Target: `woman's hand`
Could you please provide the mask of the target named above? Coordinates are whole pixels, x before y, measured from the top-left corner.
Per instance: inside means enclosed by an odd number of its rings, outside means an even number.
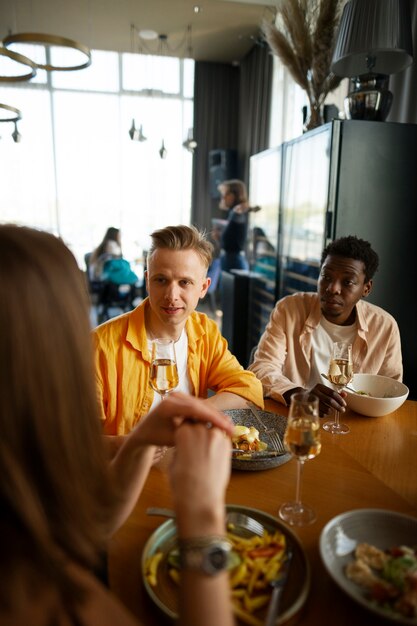
[[[319,414],[323,417],[333,414],[335,410],[345,412],[347,404],[344,398],[347,397],[346,392],[342,391],[340,393],[321,383],[319,383],[311,389],[311,393],[315,394],[319,399]]]
[[[177,524],[179,535],[183,537],[200,536],[206,534],[223,534],[225,530],[225,493],[230,476],[231,466],[231,442],[229,437],[222,431],[215,427],[209,429],[203,425],[184,422],[177,430],[175,434],[175,449],[170,470],[170,476],[173,496],[177,517]]]
[[[146,417],[142,418],[130,435],[137,441],[138,445],[154,445],[162,447],[173,446],[175,442],[175,431],[187,419],[196,422],[200,422],[218,427],[231,437],[233,430],[233,424],[228,417],[203,400],[180,392],[173,392],[150,412]]]

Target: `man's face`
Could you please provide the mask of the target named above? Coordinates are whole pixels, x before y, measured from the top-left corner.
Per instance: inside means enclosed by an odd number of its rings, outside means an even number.
[[[157,333],[161,336],[179,335],[188,317],[195,309],[200,298],[205,296],[211,281],[206,275],[207,269],[198,255],[194,250],[182,250],[156,249],[149,262],[149,266],[145,274],[151,310],[150,323],[152,333]]]
[[[362,297],[366,296],[370,293],[372,286],[372,280],[365,282],[365,278],[364,265],[362,261],[344,257],[336,256],[327,256],[322,266],[318,282],[318,292],[320,299],[322,313],[327,320],[337,325],[349,324],[354,322],[355,316],[352,312],[356,304]]]

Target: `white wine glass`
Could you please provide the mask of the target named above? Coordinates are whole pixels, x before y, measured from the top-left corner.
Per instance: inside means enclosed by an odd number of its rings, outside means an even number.
[[[150,378],[150,386],[160,395],[162,400],[172,391],[178,386],[179,378],[175,352],[175,344],[173,340],[161,338],[152,339]]]
[[[327,377],[330,382],[337,388],[338,392],[342,391],[344,386],[351,382],[353,375],[352,346],[350,343],[342,342],[335,342],[333,345]],[[323,423],[323,429],[333,434],[346,434],[350,432],[349,428],[346,424],[340,423],[340,415],[338,410],[335,410],[333,421],[328,421]]]
[[[302,472],[305,461],[315,458],[321,452],[319,409],[319,400],[317,396],[309,392],[297,392],[292,395],[286,429],[284,436],[284,445],[297,461],[296,500],[282,504],[279,510],[279,516],[290,525],[301,526],[308,525],[315,521],[316,517],[315,511],[301,501]]]

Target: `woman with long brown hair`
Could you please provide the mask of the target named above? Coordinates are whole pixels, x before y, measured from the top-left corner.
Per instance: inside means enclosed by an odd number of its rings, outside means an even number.
[[[156,446],[176,446],[172,471],[174,495],[179,522],[178,533],[185,543],[195,535],[194,529],[206,514],[207,503],[214,513],[204,528],[204,534],[216,536],[224,533],[224,495],[230,470],[229,439],[222,434],[231,434],[231,425],[225,416],[200,400],[181,394],[174,394],[147,416],[126,439],[110,463],[104,449],[98,416],[87,295],[83,278],[72,254],[58,238],[43,232],[4,224],[0,229],[0,433],[0,547],[2,574],[0,589],[0,622],[12,626],[107,625],[130,626],[136,623],[92,574],[111,534],[127,518],[137,499],[153,461]],[[183,613],[183,624],[209,625],[201,607],[201,597],[216,605],[212,593],[221,599],[213,623],[232,624],[226,575],[223,571],[213,582],[202,573],[192,577],[198,588],[199,606],[195,607],[191,598]],[[203,489],[201,503],[194,497],[200,481]],[[197,423],[211,423],[214,427],[209,429]],[[194,503],[190,508],[190,492]]]

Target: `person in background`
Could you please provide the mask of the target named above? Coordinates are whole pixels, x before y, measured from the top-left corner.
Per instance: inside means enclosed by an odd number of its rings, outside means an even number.
[[[136,284],[139,280],[137,275],[132,270],[128,261],[123,258],[121,243],[121,233],[119,228],[110,227],[108,228],[102,241],[96,249],[91,254],[88,260],[88,267],[89,277],[91,281],[107,281],[118,285],[125,284]]]
[[[122,258],[121,237],[120,229],[113,227],[109,227],[106,232],[102,241],[91,254],[88,261],[88,266],[89,276],[91,280],[102,280],[103,267],[105,262],[111,259],[118,258]]]
[[[248,232],[249,218],[249,211],[257,212],[261,207],[250,207],[248,201],[246,186],[243,181],[236,179],[224,180],[218,187],[221,197],[219,208],[227,212],[227,219],[221,237],[221,258],[222,270],[227,271],[234,269],[249,270],[249,264],[245,252]]]
[[[220,409],[244,408],[249,400],[263,408],[262,386],[253,373],[245,371],[228,349],[226,340],[222,336],[216,322],[203,313],[195,311],[200,298],[204,298],[210,284],[207,272],[212,256],[212,246],[203,233],[193,226],[180,225],[167,227],[151,233],[152,242],[148,255],[145,275],[148,297],[132,311],[107,322],[94,330],[97,381],[104,435],[125,436],[160,399],[150,386],[151,338],[168,338],[174,340],[180,382],[178,389],[201,398]],[[207,397],[210,389],[215,395]]]
[[[346,236],[329,243],[322,252],[317,293],[295,293],[279,300],[271,314],[269,322],[261,338],[249,369],[257,375],[263,386],[264,395],[289,406],[291,396],[294,392],[309,389],[319,397],[321,415],[327,415],[334,410],[345,411],[345,393],[339,394],[327,385],[320,373],[327,373],[332,344],[338,340],[352,343],[353,371],[387,376],[401,381],[403,372],[400,333],[395,319],[381,308],[364,300],[371,292],[374,276],[379,264],[379,258],[369,242],[353,236]]]
[[[230,473],[231,422],[212,405],[180,393],[174,393],[138,424],[110,462],[104,446],[98,414],[87,297],[83,280],[74,257],[61,240],[47,233],[13,225],[1,225],[0,232],[0,321],[3,331],[0,337],[0,387],[2,402],[0,413],[0,553],[4,574],[0,588],[0,623],[10,626],[43,626],[53,624],[93,626],[132,626],[139,624],[93,574],[112,534],[126,519],[136,502],[151,466],[156,445],[175,445],[171,478],[185,575],[182,583],[181,622],[184,626],[233,625],[227,572],[223,568],[215,577],[187,562],[187,550],[196,550],[202,542],[222,545],[226,534],[224,496]]]

